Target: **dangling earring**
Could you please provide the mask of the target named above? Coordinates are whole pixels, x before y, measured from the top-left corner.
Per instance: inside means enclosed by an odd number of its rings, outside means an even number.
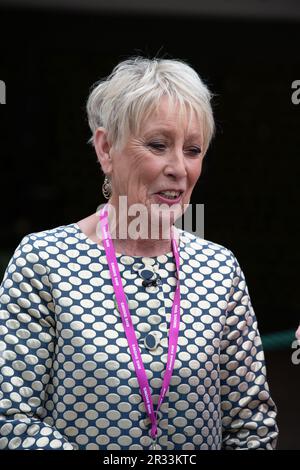
[[[108,199],[111,197],[112,191],[111,182],[106,174],[102,187],[102,192],[105,198]]]

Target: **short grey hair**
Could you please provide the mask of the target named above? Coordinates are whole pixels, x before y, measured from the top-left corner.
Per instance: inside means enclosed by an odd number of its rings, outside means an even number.
[[[151,59],[139,56],[133,56],[117,64],[110,75],[95,83],[87,101],[87,112],[89,125],[93,135],[88,142],[94,145],[94,137],[97,127],[104,127],[108,133],[108,140],[114,148],[121,150],[130,135],[138,135],[141,124],[156,110],[162,97],[166,95],[170,98],[171,104],[178,103],[180,116],[188,111],[190,116],[193,109],[202,125],[204,151],[205,155],[215,131],[215,126],[212,109],[210,102],[213,96],[206,85],[193,68],[184,61],[176,59],[163,59],[157,58]]]

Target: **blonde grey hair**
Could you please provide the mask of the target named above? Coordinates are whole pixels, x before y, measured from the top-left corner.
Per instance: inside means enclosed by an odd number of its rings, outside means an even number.
[[[139,56],[134,56],[117,64],[109,76],[95,83],[87,101],[87,112],[89,125],[93,135],[88,142],[94,145],[94,137],[97,127],[104,127],[108,133],[108,140],[115,149],[121,150],[130,135],[138,135],[141,125],[157,108],[162,97],[168,96],[170,104],[179,104],[179,114],[186,116],[187,111],[191,118],[191,111],[195,112],[203,133],[203,151],[205,155],[215,131],[215,126],[211,104],[212,94],[194,69],[184,61],[179,60],[155,58],[151,59]]]

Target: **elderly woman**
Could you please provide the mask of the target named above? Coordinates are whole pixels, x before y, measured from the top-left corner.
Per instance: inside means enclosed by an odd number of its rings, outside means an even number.
[[[96,84],[88,98],[87,109],[93,145],[105,176],[103,192],[108,201],[102,208],[81,221],[26,235],[16,249],[7,267],[1,288],[1,404],[0,447],[11,449],[163,449],[274,449],[277,441],[276,408],[270,396],[261,341],[243,272],[233,253],[227,248],[175,227],[174,223],[184,212],[200,174],[203,160],[214,132],[210,92],[194,70],[182,61],[133,57],[117,65],[110,76]],[[142,208],[142,221],[138,227],[134,218],[136,207]]]

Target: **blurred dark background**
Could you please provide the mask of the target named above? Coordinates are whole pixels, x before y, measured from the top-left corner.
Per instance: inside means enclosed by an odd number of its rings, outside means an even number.
[[[35,9],[35,1],[13,1],[0,3],[0,79],[6,83],[6,104],[0,107],[1,202],[0,265],[1,277],[14,250],[25,234],[75,222],[93,213],[104,200],[101,193],[102,177],[93,149],[87,142],[90,135],[85,112],[85,104],[91,84],[110,73],[116,64],[132,55],[183,59],[194,67],[215,95],[213,105],[217,128],[217,134],[205,158],[203,172],[191,202],[205,204],[205,238],[225,246],[234,252],[246,276],[249,291],[266,347],[267,366],[271,390],[279,409],[280,449],[300,449],[299,429],[300,405],[298,398],[300,383],[300,367],[291,362],[293,334],[299,322],[299,295],[297,286],[299,261],[297,217],[299,201],[300,106],[292,103],[292,82],[300,79],[300,9],[295,1],[255,1],[241,7],[234,1],[215,1],[214,8],[207,2],[155,2],[151,5],[135,2],[96,2],[91,0],[80,6],[79,2],[47,2]]]

